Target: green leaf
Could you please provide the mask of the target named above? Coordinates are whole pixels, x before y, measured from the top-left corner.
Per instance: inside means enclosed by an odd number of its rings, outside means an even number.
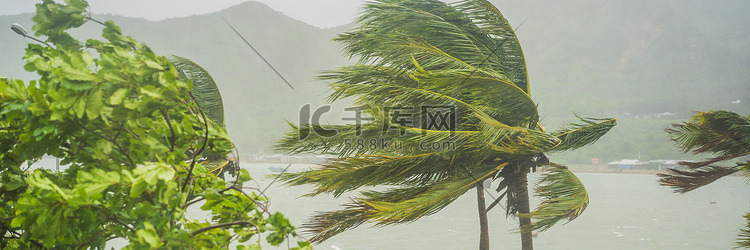
[[[143,223],[144,229],[140,229],[136,231],[136,233],[138,237],[139,242],[147,244],[153,249],[158,248],[161,244],[160,242],[161,240],[159,236],[151,223],[147,221],[146,221],[144,222]]]
[[[158,63],[154,61],[150,60],[146,60],[145,62],[146,66],[147,66],[153,69],[160,70],[164,70],[164,68]]]
[[[82,96],[78,98],[73,107],[74,114],[80,119],[81,118],[82,118],[85,113],[86,108],[87,96]]]
[[[252,180],[252,179],[249,173],[246,169],[241,169],[240,171],[239,182],[242,183],[247,181]]]
[[[13,227],[19,227],[25,223],[27,218],[28,217],[22,216],[18,216],[12,219],[10,226]]]
[[[102,76],[104,80],[108,81],[110,84],[114,84],[126,82],[126,80],[122,78],[119,74],[119,72],[109,72],[101,73],[100,71],[100,76]]]
[[[291,248],[290,250],[312,250],[313,248],[311,243],[309,242],[303,241],[299,241],[297,242],[298,246],[296,247]]]
[[[130,195],[131,198],[134,198],[139,196],[145,191],[147,187],[147,183],[143,180],[138,180],[131,186]]]
[[[10,182],[4,183],[0,183],[2,185],[0,189],[10,191],[15,190],[26,185],[18,176],[12,175],[14,176],[10,176],[9,181]]]
[[[117,90],[110,96],[109,101],[111,105],[118,105],[122,103],[126,96],[126,95],[129,91],[129,89],[123,88]]]
[[[61,73],[62,76],[70,80],[79,81],[95,81],[96,77],[90,70],[86,69],[73,68],[73,67],[68,66],[62,68]]]
[[[262,249],[260,245],[254,244],[253,245],[249,245],[245,246],[241,245],[238,245],[236,249],[239,250],[260,250]]]
[[[141,92],[141,93],[145,94],[154,98],[162,98],[162,96],[160,92],[155,86],[147,85],[140,88]]]
[[[100,115],[102,109],[103,103],[103,96],[102,98],[103,93],[101,88],[97,88],[94,92],[89,95],[87,99],[86,110],[87,115],[90,120],[92,120],[96,118]]]
[[[93,82],[89,81],[74,81],[67,79],[62,79],[61,83],[61,87],[62,86],[68,89],[79,91],[87,90],[92,88],[95,86]]]
[[[134,170],[134,175],[142,177],[144,181],[150,185],[155,185],[159,179],[169,183],[175,176],[175,172],[172,168],[167,165],[163,163],[148,163],[144,166],[139,167]]]

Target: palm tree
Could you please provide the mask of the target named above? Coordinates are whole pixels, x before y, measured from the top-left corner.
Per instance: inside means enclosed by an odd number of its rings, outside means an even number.
[[[502,199],[506,201],[506,215],[520,216],[520,230],[524,249],[532,249],[531,231],[547,229],[562,219],[573,219],[582,213],[588,203],[588,196],[582,184],[566,167],[548,162],[545,153],[575,149],[593,143],[616,124],[616,120],[581,118],[580,122],[547,134],[539,122],[536,103],[530,98],[525,59],[514,31],[498,10],[486,0],[465,0],[451,5],[435,0],[380,0],[368,4],[358,22],[360,26],[357,30],[339,35],[335,40],[342,42],[348,55],[359,59],[358,64],[323,73],[320,78],[332,82],[333,91],[329,98],[330,102],[349,97],[371,121],[363,124],[323,126],[319,124],[291,124],[292,130],[277,145],[277,149],[291,153],[335,154],[339,156],[318,169],[281,175],[280,179],[290,185],[314,184],[315,188],[311,195],[329,193],[336,196],[362,188],[361,193],[341,210],[316,214],[303,228],[313,235],[311,241],[319,242],[367,222],[382,226],[410,222],[439,211],[472,188],[477,188],[481,230],[480,249],[490,248],[485,214]],[[537,191],[545,199],[533,213],[530,209],[526,175],[539,166],[547,166]],[[503,193],[489,207],[485,207],[483,181],[489,179],[500,180],[497,191]],[[391,187],[380,192],[369,189],[378,186]],[[442,149],[424,145],[448,145]]]
[[[750,117],[744,117],[733,112],[721,110],[700,112],[693,116],[691,120],[680,124],[672,124],[672,128],[667,128],[666,131],[670,137],[686,153],[690,152],[694,154],[705,153],[712,153],[714,157],[700,162],[680,162],[681,165],[687,166],[687,170],[670,169],[658,174],[660,185],[672,187],[676,193],[685,193],[709,184],[720,178],[740,171],[746,176],[750,177],[750,161],[738,162],[734,167],[728,167],[713,165],[716,163],[750,155]],[[736,243],[738,247],[750,248],[750,211],[744,217],[747,221],[746,227],[742,229]]]
[[[169,58],[169,60],[179,73],[179,78],[184,81],[192,83],[190,94],[193,99],[198,105],[205,116],[222,128],[225,128],[224,109],[222,97],[217,85],[211,75],[203,68],[192,60],[174,55]],[[238,169],[237,163],[228,159],[228,155],[222,154],[203,154],[204,159],[199,162],[206,166],[213,173],[223,179],[225,171],[231,174],[236,174]]]

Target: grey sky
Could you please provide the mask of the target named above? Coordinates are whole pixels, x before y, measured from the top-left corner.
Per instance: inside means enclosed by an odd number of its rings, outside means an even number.
[[[88,0],[93,13],[114,14],[131,17],[138,17],[156,21],[168,18],[210,13],[215,12],[249,0],[213,0],[209,1],[203,0]],[[274,9],[284,13],[291,17],[319,27],[326,28],[345,24],[352,21],[363,4],[364,0],[254,0],[264,3]],[[24,0],[0,0],[0,15],[36,12],[34,5],[42,1]]]

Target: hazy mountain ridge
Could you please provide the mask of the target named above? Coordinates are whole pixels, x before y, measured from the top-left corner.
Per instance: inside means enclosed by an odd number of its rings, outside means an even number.
[[[740,41],[750,42],[745,31],[743,35],[732,37],[714,37],[697,28],[691,20],[685,17],[686,13],[675,10],[675,2],[659,1],[589,1],[562,10],[556,9],[560,5],[548,6],[537,3],[542,1],[530,1],[526,7],[535,11],[518,32],[526,53],[532,84],[532,92],[545,115],[575,111],[584,114],[610,113],[639,115],[659,113],[668,111],[686,117],[690,111],[717,108],[732,109],[731,101],[748,98],[750,74],[745,70],[750,63],[750,59],[745,51],[734,50],[726,41],[736,44]],[[566,102],[566,107],[550,107],[549,103]],[[749,112],[746,107],[737,111]],[[736,25],[747,26],[750,22]],[[717,32],[713,35],[727,33]]]
[[[209,71],[218,83],[225,101],[225,108],[228,131],[243,153],[264,151],[288,129],[284,118],[296,122],[300,107],[308,103],[323,104],[324,93],[329,87],[313,78],[320,69],[331,69],[347,63],[341,56],[338,44],[330,40],[334,35],[344,31],[339,29],[321,29],[288,17],[260,3],[246,2],[213,14],[167,19],[156,23],[142,19],[108,15],[94,15],[94,18],[102,21],[111,19],[122,28],[123,32],[148,45],[158,54],[165,55],[174,54],[191,59]],[[8,29],[0,32],[0,44],[7,49],[0,51],[1,58],[11,58],[0,63],[0,75],[30,80],[37,76],[23,71],[22,55],[27,41]],[[224,20],[236,28],[289,82],[294,88],[293,90],[268,67],[231,29]],[[103,26],[90,22],[72,32],[80,40],[98,36]],[[31,13],[0,17],[0,23],[20,23],[31,33]]]
[[[627,118],[670,111],[685,119],[694,110],[724,108],[745,114],[750,113],[750,73],[746,70],[750,62],[750,32],[740,28],[750,25],[750,19],[733,15],[731,20],[700,21],[700,8],[679,5],[680,1],[602,1],[596,0],[572,1],[506,0],[494,2],[515,27],[526,20],[517,32],[526,54],[533,96],[539,105],[542,117],[552,130],[561,120],[570,121],[574,111],[581,115],[597,117],[610,116]],[[341,55],[341,46],[330,40],[337,34],[355,27],[351,24],[335,28],[321,29],[286,16],[260,3],[246,2],[213,14],[174,18],[153,22],[141,19],[107,15],[93,15],[98,20],[112,19],[122,27],[123,32],[150,46],[160,55],[173,54],[192,59],[209,71],[218,83],[225,101],[227,125],[230,133],[243,153],[266,151],[274,140],[287,130],[284,118],[296,123],[299,110],[304,104],[311,103],[314,108],[323,103],[328,87],[314,78],[318,71],[334,69],[351,63]],[[0,75],[33,80],[35,75],[23,71],[23,49],[28,41],[16,35],[9,29],[1,29],[0,34],[1,55]],[[229,27],[224,20],[232,24],[292,85],[293,90],[269,68]],[[31,14],[0,16],[0,24],[20,23],[31,31]],[[102,27],[94,23],[88,23],[75,34],[85,38],[97,36]],[[345,113],[335,107],[326,117],[333,123],[338,123],[334,115]],[[741,100],[742,104],[730,104],[734,100]],[[690,2],[700,7],[706,3]]]

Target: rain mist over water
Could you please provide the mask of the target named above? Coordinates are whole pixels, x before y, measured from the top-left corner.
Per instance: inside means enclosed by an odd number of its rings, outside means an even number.
[[[750,206],[750,187],[746,186],[742,178],[732,176],[721,179],[707,186],[682,195],[674,194],[670,188],[658,186],[656,175],[584,173],[576,173],[586,187],[590,197],[590,204],[581,216],[568,224],[554,227],[537,235],[533,242],[538,249],[730,249],[742,224],[742,217]],[[472,190],[438,213],[409,224],[383,227],[372,227],[369,223],[334,237],[316,247],[318,249],[403,249],[477,249],[479,230],[475,194]],[[349,202],[345,195],[336,200],[331,196],[299,197],[309,191],[309,187],[289,187],[275,183],[266,192],[272,202],[271,209],[284,212],[299,227],[316,211],[327,211],[339,209],[339,204]],[[512,232],[518,224],[514,218],[505,218],[503,208],[497,207],[489,212],[491,249],[520,249],[520,236]],[[243,164],[256,179],[271,173],[267,167],[287,167],[283,164]],[[301,171],[315,165],[292,165],[288,171]],[[494,189],[496,182],[486,195],[488,200],[498,196]],[[273,179],[263,179],[258,182],[265,188]],[[541,175],[537,173],[529,176],[533,181]],[[532,199],[532,204],[539,202]]]

